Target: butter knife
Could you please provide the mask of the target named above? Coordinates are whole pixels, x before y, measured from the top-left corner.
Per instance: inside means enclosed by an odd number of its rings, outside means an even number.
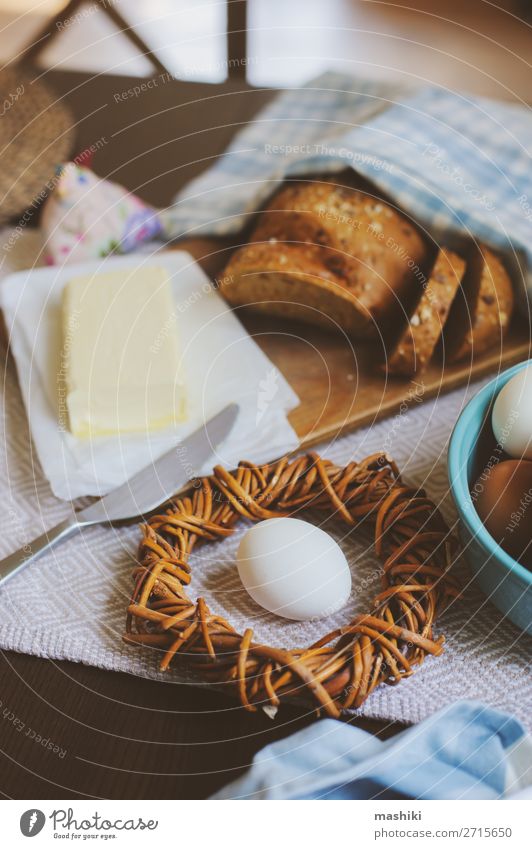
[[[231,431],[239,411],[238,404],[230,404],[168,452],[133,476],[130,480],[79,511],[73,511],[69,517],[31,542],[0,561],[0,584],[24,568],[51,547],[83,528],[94,524],[109,523],[131,519],[147,514],[175,494],[197,473]]]

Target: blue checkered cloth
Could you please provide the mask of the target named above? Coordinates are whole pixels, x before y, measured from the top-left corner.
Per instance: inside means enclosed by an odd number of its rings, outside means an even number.
[[[451,246],[466,235],[479,239],[504,253],[521,297],[532,288],[532,111],[528,108],[431,87],[415,90],[388,84],[359,80],[342,74],[328,73],[302,88],[285,90],[237,134],[228,150],[220,156],[215,165],[189,184],[162,215],[167,238],[197,235],[236,235],[285,177],[334,173],[351,166],[424,226],[437,241]]]

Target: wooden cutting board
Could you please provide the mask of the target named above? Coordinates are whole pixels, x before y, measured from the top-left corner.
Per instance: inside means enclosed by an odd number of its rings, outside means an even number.
[[[441,363],[435,362],[415,380],[388,378],[375,367],[382,357],[381,351],[349,340],[337,333],[330,333],[306,325],[241,315],[241,320],[270,359],[284,375],[300,398],[302,403],[288,417],[305,446],[325,441],[397,413],[405,402],[410,407],[486,375],[494,374],[532,355],[530,334],[523,321],[516,321],[505,340],[502,350],[495,348],[471,364],[467,362],[443,368]]]
[[[497,345],[472,363],[468,361],[445,367],[435,359],[424,373],[414,380],[387,377],[376,367],[383,356],[383,350],[347,338],[344,334],[334,330],[330,332],[306,324],[255,315],[243,308],[236,311],[240,320],[269,358],[282,373],[300,398],[301,404],[288,416],[304,447],[328,440],[396,413],[404,403],[411,406],[488,375],[494,375],[512,365],[532,356],[532,332],[524,318],[516,317],[502,345]],[[197,239],[180,242],[176,247],[190,251],[213,280],[224,266],[230,252],[230,246],[217,240]]]

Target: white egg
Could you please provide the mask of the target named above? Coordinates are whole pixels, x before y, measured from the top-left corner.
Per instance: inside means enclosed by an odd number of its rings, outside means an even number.
[[[509,380],[499,392],[495,401],[492,414],[492,428],[497,441],[508,455],[516,459],[532,459],[532,365],[521,370]]]
[[[243,585],[252,598],[268,611],[292,620],[306,620],[322,618],[335,612],[347,602],[351,591],[351,573],[345,557],[340,547],[327,533],[312,524],[298,519],[281,517],[265,520],[250,528],[241,540],[237,554],[238,571]]]

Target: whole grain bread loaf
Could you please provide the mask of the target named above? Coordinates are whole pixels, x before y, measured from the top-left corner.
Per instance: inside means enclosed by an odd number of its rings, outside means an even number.
[[[385,368],[388,373],[408,377],[413,377],[424,369],[430,360],[440,337],[465,271],[466,263],[464,259],[453,252],[442,248],[439,252],[426,286],[416,308],[410,318],[407,326],[401,333],[385,364]]]
[[[284,303],[294,304],[290,314],[296,318],[323,323],[318,317],[320,312],[336,316],[351,301],[348,318],[340,324],[359,338],[376,338],[388,335],[419,297],[434,253],[431,243],[407,217],[386,202],[361,190],[338,185],[325,181],[301,181],[289,184],[272,198],[250,238],[250,244],[239,249],[230,261],[223,276],[232,278],[231,286],[221,288],[224,295],[232,305],[248,304],[265,312],[278,313],[272,305],[282,293]],[[315,286],[312,296],[315,313],[310,313],[305,307],[304,289],[294,284],[305,282],[292,274],[294,262],[297,274],[305,274],[304,263],[313,262],[308,270]],[[250,249],[253,243],[276,246],[259,252]],[[268,261],[267,275],[256,262]],[[275,250],[290,261],[275,260]],[[319,280],[325,281],[321,299]],[[341,298],[341,307],[334,304],[334,297]]]
[[[235,251],[219,281],[220,291],[230,304],[327,327],[338,327],[357,339],[383,339],[388,353],[386,371],[410,378],[426,367],[438,345],[446,362],[453,362],[479,354],[498,342],[510,323],[514,301],[511,281],[499,258],[488,247],[466,249],[463,257],[443,247],[438,252],[415,224],[388,202],[375,196],[370,186],[338,186],[331,180],[300,180],[286,184],[268,203],[251,234],[250,241]]]

